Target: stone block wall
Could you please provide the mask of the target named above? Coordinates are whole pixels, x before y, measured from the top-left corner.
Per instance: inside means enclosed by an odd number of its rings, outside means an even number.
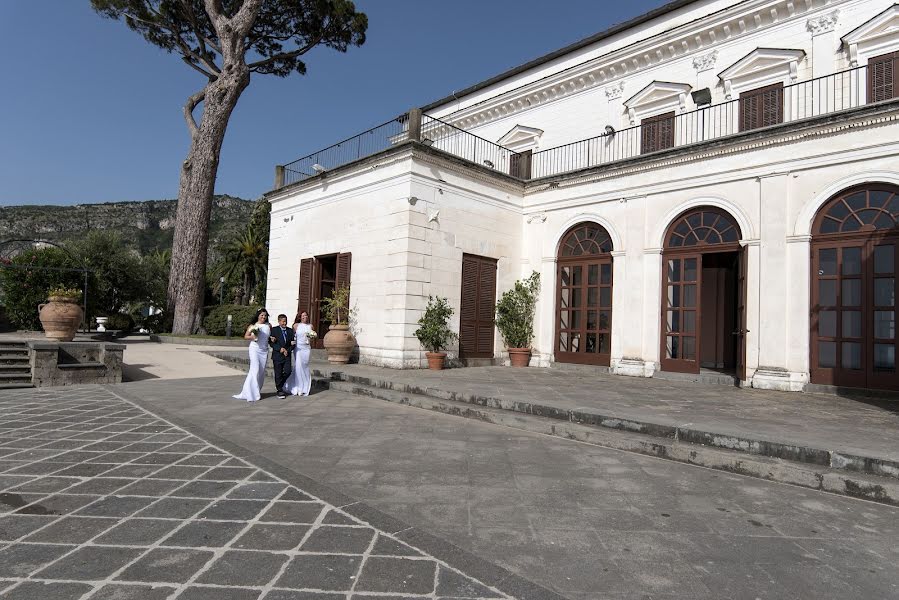
[[[63,386],[63,385],[120,383],[122,379],[122,368],[124,345],[99,342],[75,342],[61,343],[41,340],[29,342],[30,362],[32,373],[32,384],[36,387]]]

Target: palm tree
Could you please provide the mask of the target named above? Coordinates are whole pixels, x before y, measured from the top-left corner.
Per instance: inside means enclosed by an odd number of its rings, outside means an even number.
[[[256,229],[251,227],[245,230],[224,248],[222,258],[215,269],[217,277],[223,277],[229,281],[240,280],[242,287],[241,303],[247,305],[253,300],[250,296],[258,281],[266,278],[267,268],[267,256],[268,250],[266,240]]]

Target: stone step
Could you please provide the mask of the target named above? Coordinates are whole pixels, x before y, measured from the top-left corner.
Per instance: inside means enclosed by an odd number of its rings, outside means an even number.
[[[0,390],[15,389],[19,389],[34,388],[30,381],[26,383],[25,382],[17,383],[4,383],[0,382]]]
[[[6,353],[0,353],[0,363],[7,362],[15,363],[20,362],[28,362],[30,359],[30,355],[26,352],[18,354],[13,354],[8,352]]]
[[[30,372],[26,373],[16,373],[10,374],[4,373],[0,373],[0,383],[31,383],[31,373]]]
[[[328,386],[332,390],[472,419],[501,426],[564,438],[594,445],[653,456],[664,459],[855,497],[899,506],[899,481],[893,478],[852,472],[823,465],[804,463],[682,441],[674,438],[659,438],[622,430],[599,427],[532,414],[527,414],[413,392],[382,387],[379,382],[349,380],[343,373],[334,373]]]
[[[0,374],[8,374],[22,373],[31,374],[31,368],[27,362],[23,364],[0,364]]]

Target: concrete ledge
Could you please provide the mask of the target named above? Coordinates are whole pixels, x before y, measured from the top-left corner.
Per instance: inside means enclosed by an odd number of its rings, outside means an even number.
[[[28,342],[31,372],[31,382],[34,387],[44,387],[83,384],[104,384],[121,382],[123,353],[126,347],[122,344],[86,341],[70,342],[56,342],[44,340],[33,340]]]
[[[149,336],[150,341],[166,344],[191,345],[216,346],[223,346],[246,347],[248,343],[242,336],[232,337],[231,339],[223,338],[199,338],[159,335],[153,334]]]

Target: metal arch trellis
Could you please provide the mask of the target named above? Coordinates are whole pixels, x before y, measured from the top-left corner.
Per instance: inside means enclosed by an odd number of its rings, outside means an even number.
[[[87,311],[88,289],[88,274],[96,270],[86,268],[82,262],[82,268],[46,267],[42,267],[26,266],[7,264],[0,262],[0,268],[31,270],[41,270],[75,272],[82,272],[84,281],[83,290],[83,315],[82,328],[84,332],[89,332],[89,321]],[[27,243],[32,245],[39,244],[44,244],[52,246],[61,250],[70,258],[77,263],[81,262],[77,260],[75,256],[64,247],[59,244],[48,240],[34,239],[13,239],[9,240],[0,241],[0,257],[2,257],[4,251],[7,246],[15,243]]]

